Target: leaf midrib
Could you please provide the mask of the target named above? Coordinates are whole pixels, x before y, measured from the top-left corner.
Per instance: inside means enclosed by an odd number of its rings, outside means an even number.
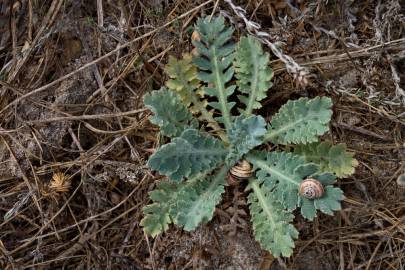
[[[214,47],[210,50],[212,50],[212,56],[213,54],[212,60],[214,65],[214,69],[216,85],[218,92],[218,97],[221,107],[222,115],[226,129],[229,130],[231,127],[230,113],[229,113],[227,105],[227,100],[225,94],[224,84],[222,81],[220,71],[219,73],[218,58],[216,52],[216,48]]]
[[[261,169],[265,170],[267,173],[276,175],[278,180],[283,180],[292,184],[296,186],[298,186],[301,184],[298,182],[294,181],[294,179],[285,175],[282,171],[277,170],[275,167],[271,167],[266,164],[265,161],[252,157],[248,157],[248,158],[250,161]]]
[[[276,130],[271,130],[264,136],[265,141],[271,140],[273,138],[277,136],[281,133],[286,131],[287,130],[288,130],[294,126],[304,121],[305,117],[303,117],[289,124],[288,124],[281,128],[279,128]]]
[[[261,207],[266,214],[271,224],[271,227],[275,228],[275,223],[271,210],[266,203],[266,199],[258,183],[258,181],[252,180],[250,183]]]
[[[191,216],[192,217],[196,216],[194,214],[198,208],[199,208],[201,203],[203,203],[203,199],[207,197],[207,195],[211,195],[216,187],[224,180],[225,175],[228,170],[229,169],[225,166],[221,168],[221,169],[214,178],[213,180],[204,192],[198,198],[192,205],[192,206],[186,215],[187,217]],[[206,182],[206,179],[202,180],[204,181],[205,180]]]

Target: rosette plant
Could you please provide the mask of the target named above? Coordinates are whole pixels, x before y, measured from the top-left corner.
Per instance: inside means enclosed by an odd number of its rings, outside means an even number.
[[[259,41],[252,36],[242,37],[236,45],[232,39],[233,29],[226,26],[223,17],[199,18],[194,28],[194,54],[184,54],[181,60],[170,57],[165,70],[169,78],[163,88],[144,95],[144,105],[153,112],[150,122],[160,127],[160,132],[169,142],[161,146],[148,160],[149,168],[167,176],[166,180],[158,182],[155,189],[149,193],[152,203],[143,208],[144,217],[141,223],[146,233],[154,237],[168,229],[171,222],[187,231],[192,231],[200,224],[211,220],[227,184],[226,180],[232,168],[243,162],[252,166],[240,181],[247,181],[248,201],[252,225],[255,237],[263,249],[270,251],[275,257],[291,255],[299,232],[292,224],[296,208],[306,219],[313,220],[319,211],[330,215],[341,208],[341,202],[344,197],[342,190],[334,185],[337,177],[344,177],[352,174],[357,163],[352,154],[347,152],[344,144],[334,145],[328,141],[320,142],[319,137],[328,131],[332,113],[332,101],[329,97],[302,98],[288,101],[267,123],[263,117],[255,114],[272,85],[273,72],[269,65],[269,54],[264,52]],[[261,151],[263,144],[277,145],[278,151]]]

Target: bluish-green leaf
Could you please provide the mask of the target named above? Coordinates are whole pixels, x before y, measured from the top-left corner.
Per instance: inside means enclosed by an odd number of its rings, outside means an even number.
[[[251,180],[249,184],[253,191],[249,194],[248,199],[249,206],[255,238],[260,244],[263,249],[270,251],[273,256],[277,257],[282,256],[289,257],[293,252],[294,245],[294,240],[298,238],[298,232],[290,222],[293,222],[294,217],[291,213],[284,210],[282,205],[273,195],[270,189],[265,184],[261,184],[261,181]]]
[[[170,137],[174,137],[178,136],[186,129],[191,127],[196,128],[199,124],[195,121],[193,121],[192,115],[187,109],[181,102],[180,98],[174,93],[164,88],[160,89],[160,90],[145,94],[143,99],[145,106],[151,110],[155,114],[150,118],[150,122],[160,127],[160,132],[164,135]]]
[[[221,112],[221,116],[216,119],[225,124],[226,129],[231,128],[231,116],[230,112],[235,103],[228,102],[228,97],[234,92],[235,86],[227,87],[226,83],[230,81],[233,76],[234,71],[232,66],[234,46],[231,40],[233,29],[225,26],[224,19],[221,15],[218,17],[199,19],[195,25],[195,29],[200,36],[200,40],[193,40],[193,45],[196,47],[198,54],[193,61],[200,69],[197,77],[202,81],[207,83],[212,86],[205,88],[204,92],[211,96],[216,98],[218,102],[212,102],[208,104]]]
[[[225,178],[228,168],[224,167],[212,176],[205,174],[200,174],[195,177],[184,182],[163,181],[158,183],[156,189],[150,192],[149,197],[153,202],[143,208],[144,217],[140,223],[146,233],[153,237],[167,230],[171,223],[181,226],[188,231],[194,230],[201,222],[207,222],[212,219],[216,205],[220,202],[224,190]]]
[[[170,215],[171,206],[176,200],[177,194],[182,187],[183,183],[177,183],[166,181],[158,183],[156,189],[150,192],[149,196],[153,202],[153,203],[143,207],[144,218],[142,219],[140,224],[144,229],[145,232],[153,237],[167,230],[169,226],[172,222]]]
[[[282,203],[285,208],[292,210],[298,206],[299,190],[300,183],[308,176],[317,172],[318,166],[312,163],[306,163],[302,157],[290,153],[280,152],[271,152],[269,153],[256,155],[252,154],[247,157],[250,162],[257,168],[256,177],[261,181],[272,191],[275,199]]]
[[[320,142],[304,145],[299,145],[294,148],[294,153],[304,157],[307,162],[312,162],[318,164],[321,172],[328,172],[335,173],[339,177],[346,177],[354,173],[355,168],[358,164],[357,160],[353,158],[354,154],[346,151],[346,145],[342,143],[341,144],[333,145],[329,140],[324,142]]]
[[[178,181],[182,180],[184,178],[194,177],[199,173],[215,169],[225,158],[229,151],[224,147],[223,142],[209,135],[205,135],[197,130],[191,129],[187,129],[182,133],[180,137],[174,138],[171,142],[160,147],[150,158],[147,165],[153,170],[157,170],[160,174],[168,176],[171,180]]]
[[[183,227],[187,231],[193,231],[199,224],[207,222],[212,219],[216,205],[221,201],[222,195],[224,192],[225,178],[228,169],[224,166],[222,169],[212,176],[208,176],[198,180],[184,189],[178,194],[176,204],[171,209],[170,214],[173,218],[175,223]]]
[[[230,148],[230,152],[227,157],[227,164],[232,165],[239,160],[246,154],[251,150],[257,146],[262,144],[264,135],[266,132],[266,123],[263,117],[254,115],[249,117],[241,116],[237,117],[234,121],[232,127],[229,131],[228,136],[231,144]]]
[[[335,175],[331,173],[322,173],[324,172],[318,173],[318,172],[310,177],[316,179],[321,182],[323,186],[325,186],[332,185],[336,183],[336,175]]]
[[[344,199],[343,192],[340,188],[338,188],[330,185],[325,187],[325,191],[324,195],[320,198],[312,200],[310,200],[301,196],[300,199],[301,214],[306,218],[312,221],[316,215],[316,210],[319,210],[324,213],[329,215],[333,215],[333,212],[336,211],[341,210],[341,201]]]
[[[288,101],[271,120],[267,134],[265,136],[265,140],[278,144],[305,144],[318,141],[318,136],[322,135],[329,130],[328,124],[330,121],[332,114],[331,105],[332,107],[332,102],[330,98],[324,97],[318,97],[311,99],[303,98],[293,101]]]
[[[239,87],[239,91],[246,95],[239,95],[238,98],[245,105],[245,109],[240,111],[249,116],[252,112],[252,110],[261,108],[260,101],[264,99],[267,95],[266,94],[267,90],[272,86],[271,80],[273,76],[273,70],[268,66],[269,62],[269,54],[263,52],[260,42],[252,36],[242,37],[237,47],[235,61],[236,78],[238,79],[237,83]]]
[[[321,212],[332,215],[333,211],[340,210],[340,201],[344,198],[341,190],[332,186],[336,180],[336,176],[329,173],[318,174],[319,166],[313,163],[306,163],[303,157],[283,152],[260,153],[255,152],[247,156],[248,160],[257,168],[256,176],[260,182],[270,190],[273,198],[281,203],[287,210],[294,210],[297,206],[301,207],[301,212],[304,217],[311,220],[316,216],[316,211],[318,208]],[[299,188],[302,181],[307,178],[313,178],[321,182],[325,191],[322,197],[312,200],[307,199],[299,194]]]

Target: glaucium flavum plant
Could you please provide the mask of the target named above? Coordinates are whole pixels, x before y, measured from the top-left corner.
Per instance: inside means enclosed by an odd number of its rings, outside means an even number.
[[[154,114],[149,120],[160,127],[161,134],[171,139],[169,143],[161,146],[148,160],[149,167],[168,177],[166,181],[161,181],[149,195],[152,203],[142,208],[145,215],[141,223],[145,232],[153,237],[168,229],[171,222],[191,232],[200,224],[212,220],[216,205],[220,203],[229,175],[241,181],[247,181],[248,201],[254,234],[263,249],[270,251],[275,256],[291,256],[294,246],[294,240],[298,238],[298,232],[292,224],[294,218],[293,211],[298,208],[304,217],[312,221],[317,214],[317,210],[330,215],[341,208],[341,201],[344,197],[341,189],[334,186],[337,177],[344,177],[352,174],[357,163],[352,154],[347,152],[344,144],[333,145],[329,142],[319,142],[319,137],[329,130],[328,124],[332,116],[331,99],[327,97],[303,98],[288,101],[267,123],[262,116],[254,114],[272,84],[273,71],[269,66],[269,55],[262,50],[261,45],[253,36],[242,37],[236,45],[232,41],[233,28],[225,26],[223,17],[198,19],[195,26],[193,44],[196,50],[193,54],[184,54],[182,59],[170,58],[165,70],[169,77],[165,87],[144,95],[144,103]],[[265,152],[254,149],[265,143],[270,143],[288,151]]]

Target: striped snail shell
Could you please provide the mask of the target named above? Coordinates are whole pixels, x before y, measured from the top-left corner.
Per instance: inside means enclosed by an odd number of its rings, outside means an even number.
[[[324,193],[324,188],[321,182],[315,179],[309,178],[307,179],[306,179],[300,184],[299,191],[301,195],[308,199],[316,199],[322,197]]]
[[[230,176],[238,180],[243,180],[247,179],[252,176],[253,172],[252,166],[251,165],[248,161],[244,160],[240,161],[236,164],[236,165],[231,168],[229,172]]]

